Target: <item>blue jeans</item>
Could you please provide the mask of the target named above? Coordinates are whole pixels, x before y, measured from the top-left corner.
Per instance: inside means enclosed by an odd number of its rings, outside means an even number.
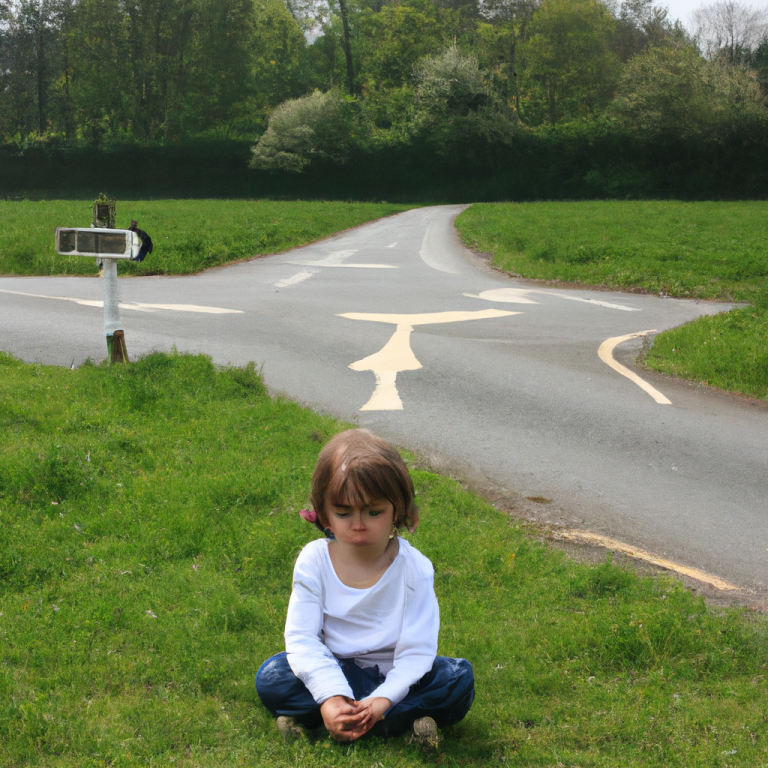
[[[474,678],[471,664],[466,660],[437,656],[431,670],[412,686],[404,699],[387,711],[384,719],[378,722],[370,733],[381,736],[395,736],[407,730],[416,719],[426,716],[432,717],[441,728],[456,724],[466,715],[474,699]],[[287,661],[287,654],[283,652],[268,659],[260,668],[256,676],[256,688],[262,703],[275,716],[291,716],[307,728],[314,728],[323,724],[320,708],[306,687],[294,674]],[[369,696],[384,680],[377,667],[361,668],[350,659],[337,659],[357,701]]]

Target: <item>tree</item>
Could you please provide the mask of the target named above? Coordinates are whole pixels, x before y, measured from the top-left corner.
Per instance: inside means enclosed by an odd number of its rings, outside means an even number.
[[[2,33],[2,73],[3,85],[0,103],[6,116],[3,122],[7,133],[30,133],[45,134],[57,117],[52,111],[51,100],[53,85],[59,73],[61,53],[60,29],[61,25],[61,9],[55,0],[24,0],[17,4],[5,3],[0,10],[0,18],[4,18]]]
[[[633,58],[624,71],[611,112],[629,128],[647,133],[668,134],[691,137],[728,128],[747,115],[765,115],[762,92],[758,84],[748,71],[719,61],[706,61],[691,47],[654,48]]]
[[[605,6],[596,0],[544,0],[534,13],[530,27],[530,33],[524,45],[525,70],[524,74],[529,106],[528,110],[539,121],[546,119],[551,123],[567,118],[586,115],[608,103],[618,76],[619,64],[617,57],[610,47],[616,23]]]
[[[310,90],[306,40],[300,25],[281,0],[259,0],[254,7],[253,34],[250,41],[253,71],[252,90],[249,99],[253,102],[256,112],[261,116],[287,99],[298,97]]]
[[[485,60],[489,63],[501,86],[503,99],[508,102],[514,97],[516,113],[520,113],[520,93],[517,69],[517,59],[518,45],[525,41],[528,26],[540,0],[483,0],[480,10],[481,14],[487,21],[478,25],[478,35]]]
[[[693,13],[693,20],[695,37],[704,54],[709,58],[722,58],[732,64],[747,64],[750,55],[768,35],[768,9],[744,4],[734,0],[718,0],[718,2],[703,6]]]
[[[378,12],[367,10],[361,13],[357,24],[360,36],[360,78],[367,94],[374,90],[399,88],[409,82],[414,67],[420,58],[437,52],[446,45],[446,38],[437,9],[430,4],[419,7],[403,4],[385,6]]]
[[[685,34],[682,27],[673,25],[669,20],[667,7],[656,5],[656,0],[623,0],[616,16],[616,28],[612,48],[617,54],[622,62],[626,62],[634,56],[651,47],[660,47],[671,43]]]

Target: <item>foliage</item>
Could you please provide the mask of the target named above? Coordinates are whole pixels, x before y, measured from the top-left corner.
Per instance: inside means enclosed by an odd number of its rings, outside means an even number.
[[[526,71],[524,76],[529,94],[524,112],[528,122],[541,123],[546,117],[551,124],[568,117],[583,116],[601,107],[610,99],[618,73],[618,60],[610,46],[616,23],[604,5],[596,0],[543,0],[533,17],[529,36],[524,47]]]
[[[472,660],[478,693],[467,720],[446,732],[437,755],[425,755],[403,738],[338,746],[323,738],[315,744],[284,747],[270,716],[258,701],[252,679],[262,660],[280,650],[293,562],[299,549],[317,533],[297,513],[307,498],[312,469],[322,444],[345,425],[269,396],[253,366],[218,370],[203,356],[153,354],[131,365],[67,369],[25,364],[0,354],[0,526],[0,762],[4,765],[79,768],[173,765],[185,768],[385,765],[400,768],[434,765],[555,764],[662,768],[720,764],[756,766],[768,759],[764,737],[767,628],[765,618],[750,612],[713,610],[670,579],[642,579],[616,565],[579,565],[543,545],[507,516],[449,479],[413,469],[422,521],[411,541],[436,565],[435,585],[441,607],[440,652]]]
[[[693,14],[694,35],[698,45],[710,59],[718,58],[731,64],[744,64],[748,62],[751,54],[768,36],[768,10],[733,0],[719,0],[699,7]]]
[[[142,0],[127,4],[116,0],[85,0],[54,3],[50,0],[27,0],[1,34],[6,52],[3,75],[8,84],[0,97],[9,108],[0,127],[7,138],[28,133],[64,134],[69,142],[84,139],[93,144],[167,140],[211,131],[252,135],[258,131],[265,109],[306,90],[306,79],[302,67],[306,43],[296,22],[277,0]]]
[[[153,253],[140,263],[118,262],[118,271],[120,275],[188,274],[218,265],[297,247],[367,221],[404,210],[406,206],[337,202],[287,202],[235,200],[188,200],[140,201],[118,200],[116,226],[126,229],[133,218],[152,236],[155,247]],[[14,202],[0,201],[0,218],[3,222],[3,238],[0,244],[0,274],[29,275],[80,275],[97,273],[95,259],[57,255],[54,249],[53,234],[57,226],[90,226],[91,207],[88,201]]]
[[[167,0],[138,0],[128,5],[119,0],[27,0],[13,7],[0,31],[0,142],[0,188],[5,196],[89,196],[106,187],[123,196],[284,196],[445,201],[605,197],[761,197],[768,194],[768,172],[762,159],[768,145],[768,114],[763,95],[768,92],[768,42],[753,47],[736,65],[723,55],[703,59],[687,35],[654,0],[482,0],[401,0],[345,0],[346,34],[338,3],[322,5],[310,0]],[[251,155],[237,143],[257,141],[268,130]]]
[[[316,92],[281,104],[270,117],[267,130],[253,150],[252,168],[300,172],[314,159],[341,163],[348,159],[355,136],[355,129],[359,123],[354,101],[346,98],[336,91]]]
[[[426,119],[438,121],[447,118],[466,115],[470,111],[476,111],[489,101],[489,92],[475,58],[463,54],[456,46],[452,46],[439,55],[424,57],[414,69],[416,99],[422,114]]]
[[[636,55],[651,48],[656,48],[671,44],[685,42],[688,36],[680,22],[674,23],[670,19],[666,7],[655,5],[654,0],[624,0],[619,9],[616,18],[616,29],[612,47],[624,63]]]
[[[703,133],[721,132],[737,124],[745,117],[752,116],[766,120],[764,97],[759,85],[747,70],[718,61],[709,62],[702,59],[694,49],[680,46],[652,49],[633,58],[624,70],[611,111],[624,123],[638,130],[653,133],[668,133],[688,138]]]

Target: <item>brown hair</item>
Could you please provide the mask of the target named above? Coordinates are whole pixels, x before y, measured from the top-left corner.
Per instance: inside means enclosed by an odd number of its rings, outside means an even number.
[[[380,499],[388,500],[394,507],[394,523],[397,528],[407,526],[412,529],[418,521],[418,510],[414,500],[415,494],[413,483],[405,463],[396,449],[388,442],[363,429],[356,429],[339,433],[326,444],[321,451],[312,477],[311,500],[323,528],[328,526],[328,518],[325,508],[326,501],[333,504],[364,505]]]

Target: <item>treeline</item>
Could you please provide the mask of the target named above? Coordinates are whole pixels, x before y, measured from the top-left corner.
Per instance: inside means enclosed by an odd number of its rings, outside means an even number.
[[[185,188],[231,189],[239,194],[328,195],[344,189],[367,196],[457,198],[452,190],[473,186],[475,199],[571,196],[763,196],[768,189],[765,167],[768,156],[768,43],[764,16],[732,0],[723,0],[701,9],[693,37],[652,0],[199,0],[26,0],[4,4],[0,1],[0,186],[7,194],[33,188],[50,189],[60,183],[50,174],[57,162],[69,162],[83,183],[106,172],[98,154],[111,151],[111,167],[131,168],[168,190],[185,178]]]

